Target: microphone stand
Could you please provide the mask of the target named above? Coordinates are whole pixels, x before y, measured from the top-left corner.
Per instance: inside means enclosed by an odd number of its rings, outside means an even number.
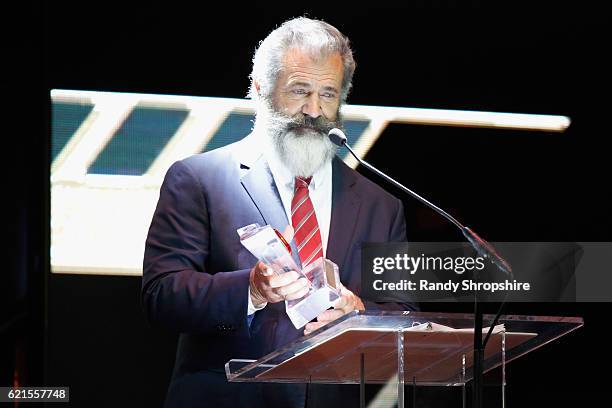
[[[366,168],[377,175],[406,193],[415,198],[441,215],[457,227],[479,255],[493,263],[499,270],[513,277],[511,266],[496,251],[494,247],[445,211],[403,185],[360,158],[353,150],[347,142],[347,138],[341,130],[334,128],[328,134],[331,141],[338,146],[345,146],[357,161]],[[502,302],[498,311],[489,329],[484,341],[482,337],[483,323],[483,312],[482,307],[478,301],[478,296],[475,292],[474,309],[473,379],[472,408],[481,408],[483,404],[483,377],[484,349],[501,314],[507,295]]]

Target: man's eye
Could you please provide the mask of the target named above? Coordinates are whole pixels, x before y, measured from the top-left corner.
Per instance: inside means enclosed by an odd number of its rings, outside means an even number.
[[[326,92],[322,94],[323,97],[328,98],[334,98],[336,97],[335,93],[330,92]]]
[[[306,90],[302,89],[295,89],[292,91],[294,94],[301,95],[307,94]]]

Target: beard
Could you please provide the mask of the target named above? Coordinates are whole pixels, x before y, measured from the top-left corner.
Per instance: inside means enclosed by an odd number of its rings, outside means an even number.
[[[286,168],[291,172],[293,177],[310,177],[317,171],[334,158],[338,147],[328,139],[328,132],[334,128],[343,129],[342,119],[338,110],[335,121],[330,121],[323,117],[313,118],[300,112],[292,117],[285,116],[268,101],[260,101],[254,126],[254,130],[260,130],[268,135],[277,155]]]

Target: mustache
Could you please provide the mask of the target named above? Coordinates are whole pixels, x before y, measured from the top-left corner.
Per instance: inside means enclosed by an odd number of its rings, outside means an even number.
[[[294,130],[307,129],[315,131],[319,133],[326,134],[332,129],[339,126],[339,123],[336,121],[328,121],[325,117],[321,116],[314,118],[310,116],[306,115],[302,113],[299,113],[292,117],[291,117],[287,124],[287,130]]]

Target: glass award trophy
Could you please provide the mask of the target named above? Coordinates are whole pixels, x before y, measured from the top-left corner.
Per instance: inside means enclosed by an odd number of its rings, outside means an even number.
[[[262,227],[257,224],[251,224],[237,230],[242,245],[246,248],[259,260],[271,268],[275,274],[282,274],[294,270],[309,280],[311,284],[309,292],[300,299],[285,301],[286,312],[294,326],[298,329],[332,306],[335,300],[339,298],[341,285],[337,265],[327,259],[319,258],[302,270],[297,266],[292,257],[290,245],[278,231],[268,225]]]

